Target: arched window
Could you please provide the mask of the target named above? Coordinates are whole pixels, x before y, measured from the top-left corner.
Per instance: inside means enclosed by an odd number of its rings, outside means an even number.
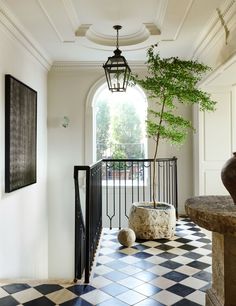
[[[93,103],[93,160],[95,161],[104,158],[122,159],[141,158],[145,158],[147,155],[147,142],[145,128],[145,123],[147,112],[147,100],[145,95],[139,86],[128,87],[126,92],[112,93],[107,88],[107,84],[104,84],[98,88],[94,96]]]

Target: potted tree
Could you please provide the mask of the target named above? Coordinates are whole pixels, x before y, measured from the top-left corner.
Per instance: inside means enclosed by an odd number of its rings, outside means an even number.
[[[148,107],[148,118],[146,121],[146,127],[147,135],[154,140],[155,146],[153,176],[153,184],[152,203],[133,203],[130,213],[129,220],[129,227],[135,231],[137,237],[143,239],[147,239],[170,238],[174,234],[175,224],[175,211],[172,205],[165,203],[158,203],[156,196],[156,163],[159,145],[161,139],[177,145],[183,144],[189,131],[194,129],[191,122],[180,115],[175,114],[180,104],[191,105],[198,104],[201,111],[213,111],[215,107],[216,102],[211,99],[209,94],[199,89],[198,84],[202,77],[210,68],[203,64],[196,61],[188,60],[182,60],[177,57],[163,58],[156,52],[157,45],[152,45],[147,52],[147,75],[143,78],[139,78],[138,74],[132,76],[132,84],[139,84],[147,93],[149,98],[155,102],[155,108]]]

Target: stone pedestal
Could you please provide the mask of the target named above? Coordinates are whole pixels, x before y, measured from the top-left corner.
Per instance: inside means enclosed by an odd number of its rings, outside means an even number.
[[[176,214],[174,206],[170,204],[164,203],[157,204],[157,206],[154,210],[153,203],[145,202],[138,202],[132,204],[130,211],[129,218],[129,227],[134,230],[137,238],[142,239],[146,239],[150,240],[154,239],[171,238],[174,236],[176,221]]]
[[[203,196],[199,197],[194,197],[187,200],[185,205],[187,214],[196,224],[213,232],[212,235],[212,288],[206,292],[206,306],[236,306],[236,205],[234,205],[232,198],[228,196]]]

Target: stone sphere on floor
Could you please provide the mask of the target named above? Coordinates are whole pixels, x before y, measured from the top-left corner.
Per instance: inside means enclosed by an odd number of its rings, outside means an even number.
[[[133,245],[136,239],[136,237],[135,233],[132,229],[128,228],[123,228],[125,229],[121,229],[118,234],[118,240],[120,244],[124,246],[129,247]]]

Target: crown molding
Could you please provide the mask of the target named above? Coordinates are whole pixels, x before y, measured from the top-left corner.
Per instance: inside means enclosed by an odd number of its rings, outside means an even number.
[[[218,41],[219,41],[224,34],[224,30],[218,15],[216,11],[215,12],[206,27],[206,28],[201,34],[196,44],[193,52],[192,59],[198,59],[203,53],[205,51]],[[225,22],[226,23],[229,30],[230,31],[231,31],[235,28],[236,24],[236,20],[235,16],[236,12],[236,1],[234,0],[226,0],[221,8],[221,12]]]
[[[96,61],[90,61],[86,62],[86,61],[81,62],[77,61],[56,61],[52,64],[50,72],[51,71],[52,72],[74,71],[78,71],[86,69],[86,70],[90,69],[91,70],[101,69],[102,72],[104,70],[102,70],[104,62]],[[141,70],[146,69],[146,65],[144,62],[138,61],[129,61],[129,65],[131,69],[139,69]]]
[[[46,53],[41,47],[34,39],[31,35],[20,23],[17,19],[3,3],[1,0],[0,1],[0,25],[5,31],[12,38],[23,46],[47,71],[49,71],[51,66],[52,62],[48,55]]]
[[[235,51],[228,60],[219,66],[204,79],[199,83],[199,86],[203,88],[206,87],[211,86],[211,82],[212,83],[219,77],[228,70],[231,66],[236,64],[236,51]],[[231,84],[232,86],[235,84]],[[213,86],[215,86],[214,84]]]

